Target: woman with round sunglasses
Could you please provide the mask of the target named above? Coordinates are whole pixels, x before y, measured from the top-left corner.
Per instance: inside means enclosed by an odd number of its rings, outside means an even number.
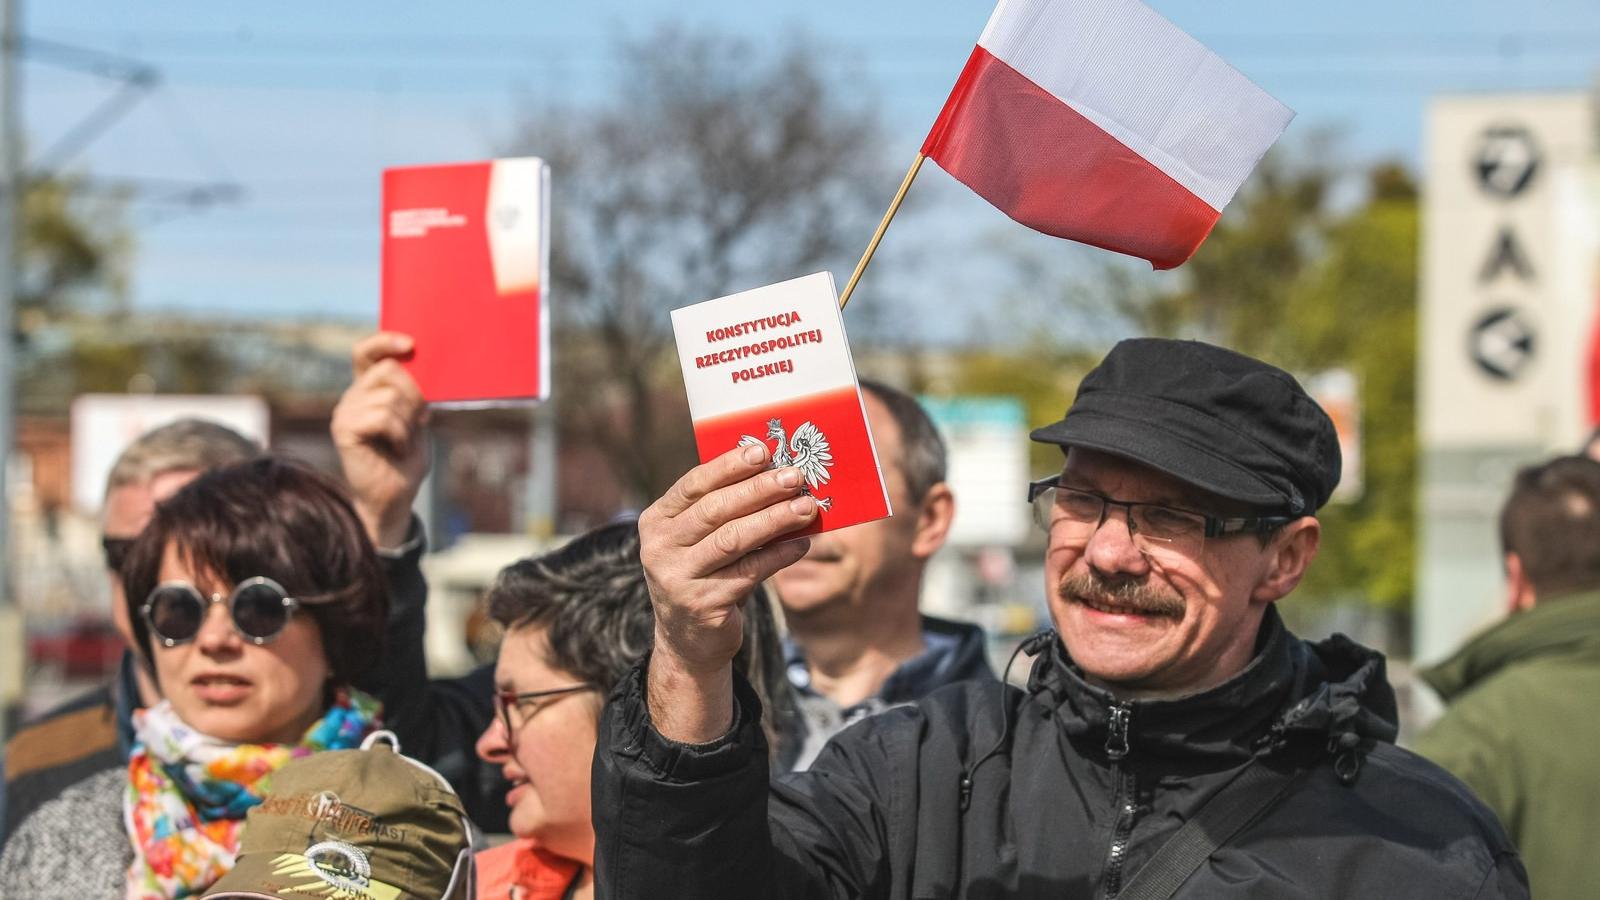
[[[156,508],[153,518],[131,548],[121,575],[142,663],[152,674],[164,700],[135,714],[135,742],[119,785],[106,785],[104,815],[85,815],[69,832],[47,837],[83,866],[102,868],[109,895],[144,900],[198,896],[232,867],[246,813],[261,801],[275,769],[318,750],[355,748],[377,726],[378,702],[349,687],[352,678],[378,659],[388,598],[377,557],[356,513],[334,481],[294,462],[264,457],[205,473]],[[12,888],[35,890],[38,884],[0,884],[0,894],[10,897]]]
[[[496,900],[585,900],[593,896],[592,867],[595,841],[590,802],[590,773],[600,711],[610,690],[650,648],[654,632],[653,612],[640,561],[637,522],[609,524],[580,536],[554,552],[518,562],[501,571],[487,598],[491,618],[504,629],[495,675],[495,719],[478,740],[477,752],[485,760],[500,767],[512,786],[507,795],[510,828],[517,840],[478,854],[478,897]],[[739,661],[776,723],[768,739],[775,755],[784,754],[799,716],[785,674],[774,613],[766,595],[759,590],[746,601],[746,637]]]

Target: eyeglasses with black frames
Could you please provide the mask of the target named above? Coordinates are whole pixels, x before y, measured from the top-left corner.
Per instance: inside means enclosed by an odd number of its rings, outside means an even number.
[[[1105,521],[1112,506],[1124,509],[1129,534],[1135,545],[1147,556],[1195,558],[1203,551],[1206,540],[1240,534],[1267,534],[1293,521],[1293,517],[1273,516],[1221,517],[1198,511],[1153,503],[1118,500],[1094,492],[1063,486],[1058,475],[1031,482],[1028,493],[1036,524],[1050,536],[1052,543],[1071,548],[1082,548]]]

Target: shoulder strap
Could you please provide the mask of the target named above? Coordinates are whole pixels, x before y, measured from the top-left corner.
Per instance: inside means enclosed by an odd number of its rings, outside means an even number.
[[[1253,759],[1169,839],[1117,895],[1117,900],[1169,900],[1194,871],[1277,799],[1296,779],[1296,771],[1278,771]]]

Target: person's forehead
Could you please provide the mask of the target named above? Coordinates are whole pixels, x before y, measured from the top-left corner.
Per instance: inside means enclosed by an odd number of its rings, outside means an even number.
[[[1116,498],[1227,513],[1242,511],[1240,505],[1139,462],[1102,452],[1079,448],[1070,448],[1062,472],[1063,482],[1071,486],[1091,488]]]
[[[870,391],[862,391],[873,442],[886,483],[892,495],[899,489],[910,489],[905,473],[905,450],[899,425],[887,406]]]
[[[199,469],[186,468],[165,471],[152,476],[148,483],[148,489],[153,501],[159,503],[171,497],[201,474]]]
[[[524,691],[540,690],[558,686],[555,682],[564,678],[548,662],[549,647],[546,627],[542,625],[524,625],[507,631],[501,641],[495,671],[496,688]]]
[[[155,502],[147,484],[131,484],[114,488],[107,494],[102,511],[102,532],[107,538],[131,538],[137,536],[153,514]]]
[[[878,453],[882,465],[900,468],[903,455],[902,438],[898,423],[889,409],[878,397],[869,391],[863,391],[867,417],[875,448]]]
[[[123,485],[113,488],[107,493],[102,510],[102,532],[104,536],[114,538],[132,538],[138,535],[153,515],[156,504],[170,497],[201,474],[197,469],[175,469],[158,473],[147,481]]]
[[[189,583],[204,594],[229,591],[233,586],[225,577],[198,567],[187,552],[177,543],[169,541],[163,552],[159,580],[163,582],[176,580]]]

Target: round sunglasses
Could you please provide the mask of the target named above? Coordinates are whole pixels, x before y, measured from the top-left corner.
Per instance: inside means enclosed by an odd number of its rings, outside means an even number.
[[[211,605],[227,601],[234,629],[239,636],[257,646],[264,645],[278,636],[287,626],[294,612],[301,605],[281,585],[269,578],[257,576],[239,582],[227,596],[216,592],[207,598],[191,584],[181,581],[164,582],[153,589],[140,611],[145,622],[164,647],[172,647],[192,641],[198,634]]]

